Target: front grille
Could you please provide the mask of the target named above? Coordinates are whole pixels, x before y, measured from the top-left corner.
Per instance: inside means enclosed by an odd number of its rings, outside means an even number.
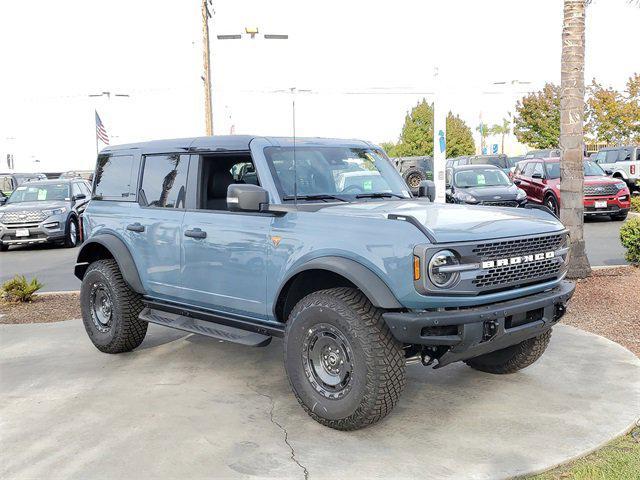
[[[519,202],[515,201],[485,201],[481,204],[487,206],[508,207],[517,207]]]
[[[18,211],[16,212],[9,212],[5,213],[2,217],[2,223],[9,224],[16,223],[40,222],[44,220],[49,216],[47,214],[41,211]]]
[[[552,277],[558,275],[562,265],[560,259],[556,258],[552,258],[535,262],[498,267],[489,269],[483,274],[477,276],[473,282],[478,288],[497,287],[507,284],[516,283],[522,284],[541,279]]]
[[[473,249],[473,253],[483,260],[490,260],[509,257],[519,255],[541,253],[541,252],[554,251],[560,248],[564,240],[565,234],[552,235],[537,237],[521,238],[513,240],[501,241],[479,244]]]
[[[618,189],[615,184],[605,184],[601,185],[584,185],[584,196],[608,196],[617,194],[619,190]]]
[[[563,260],[560,256],[538,260],[492,267],[482,271],[472,282],[478,289],[487,290],[493,290],[507,285],[535,283],[559,275],[563,265]],[[561,248],[565,239],[565,234],[559,234],[502,241],[479,244],[473,249],[473,253],[477,255],[481,261],[497,260],[556,251]]]

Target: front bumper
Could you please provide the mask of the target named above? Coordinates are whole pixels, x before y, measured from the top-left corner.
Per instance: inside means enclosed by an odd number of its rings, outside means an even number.
[[[567,302],[573,294],[575,286],[572,282],[562,281],[557,287],[547,291],[521,298],[477,307],[452,310],[409,312],[388,312],[383,314],[384,319],[396,339],[404,344],[422,345],[436,347],[445,346],[449,349],[438,358],[438,367],[454,362],[471,358],[505,348],[541,334],[555,325],[564,314]]]
[[[630,207],[630,193],[622,191],[615,195],[605,196],[589,196],[585,197],[583,202],[585,215],[610,215],[623,214],[629,211]],[[596,207],[596,202],[606,202],[606,207]],[[621,200],[620,198],[625,198],[625,200]]]
[[[0,223],[0,244],[5,245],[18,245],[39,244],[64,240],[66,232],[66,219],[61,216],[52,216],[39,223],[35,222],[20,224],[16,223],[8,224],[4,224]],[[17,236],[20,231],[28,231],[28,236]]]

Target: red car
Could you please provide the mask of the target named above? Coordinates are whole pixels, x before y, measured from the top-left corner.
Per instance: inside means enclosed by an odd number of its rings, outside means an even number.
[[[608,177],[604,170],[594,162],[585,159],[584,164],[584,215],[607,215],[616,220],[624,220],[627,216],[630,206],[630,192],[626,183],[620,179]],[[560,169],[559,158],[552,158],[538,159],[534,158],[519,162],[513,175],[514,183],[526,192],[528,201],[544,205],[558,215],[561,201],[560,192]]]

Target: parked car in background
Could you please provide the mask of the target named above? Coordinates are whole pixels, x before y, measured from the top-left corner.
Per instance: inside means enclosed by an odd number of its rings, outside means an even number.
[[[36,180],[43,180],[47,178],[45,174],[39,173],[0,173],[0,190],[7,196],[20,185],[26,182]]]
[[[524,156],[515,156],[513,157],[509,157],[508,156],[507,161],[509,168],[508,174],[511,179],[512,177],[516,167],[519,162],[524,160]]]
[[[400,157],[392,158],[391,160],[413,194],[417,194],[420,184],[423,180],[432,179],[433,177],[433,158],[429,156],[414,156],[410,157]]]
[[[611,172],[612,177],[623,180],[627,185],[631,191],[640,190],[638,183],[640,179],[640,146],[625,146],[623,147],[618,147],[602,148],[594,157],[594,161],[603,169]]]
[[[525,159],[538,158],[559,158],[561,154],[560,149],[541,149],[539,150],[532,150],[527,152],[524,157]]]
[[[606,172],[597,164],[589,160],[584,160],[584,215],[607,215],[616,220],[624,220],[627,216],[630,206],[630,192],[626,183],[620,179],[607,176]],[[559,158],[550,158],[548,159],[530,159],[519,163],[514,174],[514,183],[525,191],[529,201],[546,206],[558,216],[561,203],[560,188],[560,167]]]
[[[55,180],[38,180],[25,183],[17,187],[8,199],[3,200],[0,206],[0,251],[6,251],[10,245],[19,245],[49,243],[62,243],[67,247],[73,247],[77,245],[79,240],[79,217],[85,208],[90,199],[90,186],[86,181],[79,179],[57,179]]]
[[[447,169],[452,168],[458,166],[470,164],[469,163],[470,156],[459,156],[457,157],[453,157],[446,160],[446,167]]]
[[[527,196],[525,192],[514,184],[500,168],[490,165],[468,165],[453,168],[447,171],[447,184],[446,199],[447,203],[456,203],[505,207],[522,207],[526,204]]]
[[[68,178],[81,178],[91,183],[93,180],[93,176],[94,172],[89,170],[75,170],[71,171],[68,171],[61,174],[59,178],[63,179]]]
[[[507,156],[504,154],[500,154],[496,155],[478,155],[470,157],[468,163],[472,165],[492,165],[497,167],[504,171],[505,173],[509,173],[509,169],[510,167]]]

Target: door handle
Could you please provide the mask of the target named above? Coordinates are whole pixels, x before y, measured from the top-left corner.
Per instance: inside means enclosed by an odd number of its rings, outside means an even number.
[[[186,230],[184,233],[185,236],[198,239],[202,239],[206,238],[207,235],[205,231],[203,231],[199,228],[195,228],[190,230]]]
[[[140,233],[145,231],[145,227],[139,223],[135,222],[137,223],[127,225],[126,229],[130,231],[136,232]]]

